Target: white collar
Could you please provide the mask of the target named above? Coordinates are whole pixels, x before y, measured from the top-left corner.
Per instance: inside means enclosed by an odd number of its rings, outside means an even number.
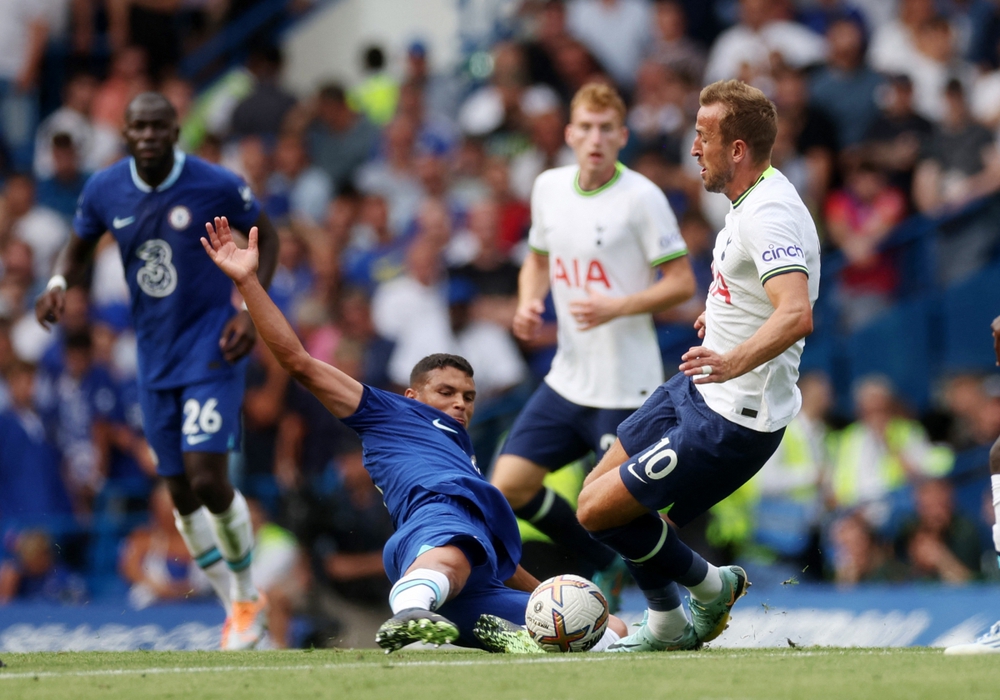
[[[139,176],[134,157],[130,159],[130,171],[133,182],[140,191],[147,193],[155,191],[163,191],[169,188],[177,181],[184,166],[186,158],[186,154],[176,146],[174,149],[174,163],[172,168],[166,179],[159,185],[154,188],[149,185]]]

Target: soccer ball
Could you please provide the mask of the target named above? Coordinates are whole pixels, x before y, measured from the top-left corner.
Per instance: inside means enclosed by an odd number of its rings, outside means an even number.
[[[608,604],[604,595],[594,583],[582,577],[574,575],[559,575],[544,581],[534,591],[528,601],[525,617],[527,630],[535,641],[548,652],[584,652],[596,645],[606,630],[609,618]]]

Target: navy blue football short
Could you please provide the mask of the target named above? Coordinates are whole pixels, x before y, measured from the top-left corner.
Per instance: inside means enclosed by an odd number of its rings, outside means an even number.
[[[636,412],[619,426],[618,437],[630,459],[618,468],[627,490],[642,504],[654,511],[669,509],[668,516],[677,526],[682,527],[734,492],[756,474],[777,448],[783,436],[784,428],[771,433],[759,432],[733,423],[709,408],[691,379],[680,372],[660,386]]]
[[[245,373],[241,364],[233,373],[213,380],[171,389],[160,390],[140,389],[139,398],[143,416],[143,426],[147,440],[157,458],[157,473],[165,478],[184,474],[182,452],[226,453],[239,450],[241,438],[241,423],[240,414],[245,386]]]
[[[581,458],[593,451],[599,460],[614,443],[616,431],[620,423],[632,414],[635,409],[604,409],[582,406],[567,400],[543,382],[534,393],[517,418],[500,453],[510,454],[525,458],[549,470],[556,470]]]

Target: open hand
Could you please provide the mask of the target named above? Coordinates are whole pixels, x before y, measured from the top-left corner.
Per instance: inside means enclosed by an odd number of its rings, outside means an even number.
[[[235,242],[227,218],[223,216],[214,218],[214,225],[210,222],[205,224],[208,235],[208,241],[204,236],[200,239],[202,244],[209,256],[220,269],[238,285],[257,273],[259,259],[257,243],[258,232],[257,227],[252,227],[249,233],[249,241],[247,249],[240,249]]]

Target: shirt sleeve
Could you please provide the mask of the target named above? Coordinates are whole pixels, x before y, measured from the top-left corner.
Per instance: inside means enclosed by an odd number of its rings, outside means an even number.
[[[109,228],[99,209],[98,194],[101,190],[99,186],[100,177],[91,177],[87,182],[78,200],[73,222],[73,230],[80,238],[93,240],[100,237]]]
[[[532,190],[530,206],[531,210],[531,225],[528,236],[528,244],[530,249],[534,252],[548,256],[549,244],[545,232],[545,224],[541,215],[541,204],[540,183],[545,173],[536,178]]]
[[[237,175],[227,170],[219,168],[223,174],[220,193],[223,200],[223,205],[219,210],[225,212],[231,224],[241,231],[245,233],[253,226],[259,217],[261,209],[260,204],[247,183]]]
[[[343,423],[354,430],[360,435],[375,428],[384,427],[391,424],[393,416],[396,412],[396,402],[402,398],[394,394],[368,386],[364,384],[362,397],[357,410],[352,414],[342,419]]]
[[[647,260],[654,267],[687,254],[686,245],[681,235],[676,217],[665,196],[659,189],[651,184],[643,189],[637,200],[634,212],[638,236]]]
[[[799,218],[796,212],[787,204],[780,202],[770,202],[758,208],[751,216],[741,222],[741,242],[753,261],[755,265],[762,284],[774,277],[791,272],[801,272],[809,276],[810,272],[806,262],[803,231],[796,224]]]

